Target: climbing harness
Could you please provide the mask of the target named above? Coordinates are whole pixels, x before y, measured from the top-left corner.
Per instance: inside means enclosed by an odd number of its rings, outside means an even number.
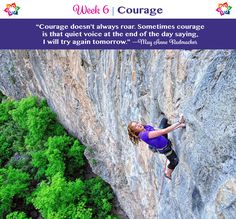
[[[172,150],[166,153],[165,152],[165,156],[168,156],[172,154],[173,150],[171,149]]]
[[[171,154],[169,150],[171,150],[172,146],[172,144],[170,140],[166,146],[162,148],[158,148],[154,146],[150,145],[149,144],[149,149],[153,151],[154,153],[157,152],[161,153],[162,154],[166,154],[164,155],[169,156]],[[166,155],[167,154],[169,155]]]

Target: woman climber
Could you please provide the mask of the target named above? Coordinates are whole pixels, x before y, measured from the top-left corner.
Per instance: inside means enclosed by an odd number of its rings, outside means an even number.
[[[169,161],[169,162],[166,173],[164,173],[167,178],[171,180],[171,176],[173,171],[177,165],[179,161],[179,160],[175,152],[172,148],[172,146],[171,142],[168,138],[168,133],[176,129],[180,128],[185,127],[185,120],[183,116],[181,115],[178,122],[171,125],[168,124],[168,120],[165,118],[162,119],[159,128],[161,129],[154,129],[152,126],[148,125],[144,125],[138,122],[133,121],[129,123],[128,128],[128,134],[130,139],[132,143],[137,144],[142,140],[143,141],[148,144],[150,149],[154,152],[158,152],[165,155]]]

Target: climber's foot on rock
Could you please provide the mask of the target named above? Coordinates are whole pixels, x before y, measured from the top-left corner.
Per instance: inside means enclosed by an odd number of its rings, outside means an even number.
[[[164,176],[170,180],[171,180],[171,176],[170,176],[165,173]]]

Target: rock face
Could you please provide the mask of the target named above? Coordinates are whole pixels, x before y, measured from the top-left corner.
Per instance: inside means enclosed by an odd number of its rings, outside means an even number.
[[[116,50],[70,51],[0,51],[0,90],[8,96],[15,98],[21,98],[30,94],[45,97],[52,108],[57,114],[60,121],[67,129],[71,133],[78,137],[87,146],[86,155],[94,172],[98,174],[112,186],[121,206],[130,219],[161,219],[178,218],[189,219],[193,218],[226,219],[236,218],[236,84],[236,51],[228,50],[196,50],[192,51],[176,50],[157,51],[153,50],[123,51]],[[187,121],[186,129],[173,131],[170,137],[180,158],[180,162],[173,175],[173,179],[170,183],[166,179],[161,189],[165,160],[165,156],[150,152],[146,144],[134,145],[129,141],[127,134],[127,124],[132,120],[137,120],[157,126],[161,119],[161,112],[172,122],[176,121],[179,114],[183,113]]]

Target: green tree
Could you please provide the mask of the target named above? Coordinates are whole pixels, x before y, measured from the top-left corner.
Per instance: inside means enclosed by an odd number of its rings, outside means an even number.
[[[43,148],[46,148],[43,150],[37,151],[32,153],[32,165],[38,169],[36,175],[36,179],[40,179],[44,177],[45,176],[50,178],[56,174],[56,173],[60,173],[63,177],[65,170],[66,166],[65,161],[66,154],[68,153],[69,149],[73,143],[74,139],[68,136],[63,135],[65,136],[61,136],[49,137]]]
[[[86,208],[85,205],[87,201],[85,194],[85,186],[83,182],[79,179],[73,182],[72,181],[68,182],[59,174],[57,174],[52,177],[52,180],[50,184],[46,183],[47,182],[42,182],[33,194],[32,201],[33,205],[37,208],[44,218],[75,218],[73,219],[79,218],[90,219],[92,214],[90,208]]]
[[[105,218],[107,216],[111,213],[112,208],[111,201],[113,197],[113,195],[110,187],[99,177],[95,177],[88,180],[86,180],[85,185],[86,183],[86,188],[87,194],[89,198],[89,203],[97,213],[97,217],[101,219]]]
[[[29,97],[15,103],[16,108],[13,110],[11,112],[13,119],[22,129],[26,131],[25,142],[29,149],[30,150],[35,150],[42,149],[43,146],[48,137],[56,135],[64,135],[65,132],[62,126],[56,122],[56,115],[46,104],[45,100],[40,101],[35,97]]]
[[[6,219],[29,219],[24,212],[21,212],[15,211],[11,213],[6,216]]]
[[[10,120],[4,124],[0,125],[0,146],[1,144],[0,151],[0,164],[1,166],[9,160],[13,155],[15,151],[21,152],[25,150],[24,145],[24,138],[22,130],[20,130],[15,122],[11,120]]]
[[[111,203],[113,195],[109,186],[99,178],[93,178],[86,180],[85,168],[88,164],[84,155],[85,146],[81,144],[78,140],[68,135],[64,129],[56,120],[56,116],[47,105],[46,100],[40,100],[35,97],[30,97],[17,101],[3,100],[0,104],[0,164],[2,168],[0,170],[0,218],[11,218],[22,219],[27,218],[24,212],[29,213],[29,209],[36,208],[45,219],[63,218],[82,219],[98,218],[96,219],[115,219],[116,217],[111,215],[112,207]]]
[[[15,108],[15,106],[14,101],[13,101],[7,100],[9,101],[4,101],[0,103],[0,125],[1,125],[9,121],[10,120],[11,122],[12,118],[12,115],[11,117],[10,111]]]
[[[0,169],[0,216],[2,217],[8,213],[9,213],[12,205],[13,198],[17,197],[19,198],[23,198],[24,200],[28,194],[29,180],[30,178],[28,174],[16,169],[14,169],[11,167],[7,168],[4,168]]]
[[[12,118],[11,111],[15,109],[15,102],[13,101],[8,100],[1,103],[0,104],[0,155],[0,165],[3,166],[3,164],[7,162],[14,153],[16,151],[21,151],[24,147],[23,148],[24,142],[24,134],[23,130],[20,129],[16,123]]]
[[[20,128],[21,128],[24,130],[28,130],[28,110],[33,109],[31,108],[37,107],[37,97],[30,97],[22,99],[18,102],[16,101],[14,102],[15,108],[15,109],[11,111],[12,117],[14,121],[16,121]]]
[[[86,162],[84,154],[85,146],[81,144],[80,143],[78,140],[75,140],[73,144],[69,149],[66,158],[67,158],[66,163],[67,163],[66,168],[66,176],[72,178],[80,176],[83,174],[84,174],[84,170],[86,165]]]
[[[4,162],[5,162],[12,156],[13,152],[12,147],[11,149],[12,143],[11,134],[12,134],[14,129],[13,128],[14,124],[12,121],[11,116],[9,113],[10,110],[14,108],[14,102],[12,101],[5,101],[0,103],[0,166],[2,166]],[[10,134],[9,132],[10,130]]]

